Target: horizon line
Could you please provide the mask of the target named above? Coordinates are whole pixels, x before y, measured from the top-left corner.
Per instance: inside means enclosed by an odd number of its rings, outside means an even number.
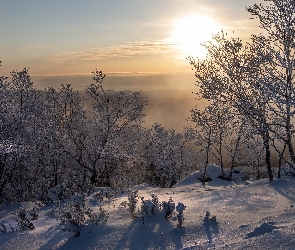
[[[177,71],[171,72],[173,71],[161,72],[123,72],[125,71],[119,72],[107,72],[101,71],[107,76],[124,76],[149,75],[153,75],[178,74],[185,74],[192,73],[192,70],[187,70],[183,71]],[[91,73],[70,73],[68,74],[46,74],[42,75],[38,74],[29,75],[32,77],[54,77],[73,76],[90,76],[93,74]]]

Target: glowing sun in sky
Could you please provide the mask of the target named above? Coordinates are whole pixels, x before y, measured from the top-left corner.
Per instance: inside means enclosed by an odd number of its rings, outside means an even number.
[[[214,20],[208,16],[196,15],[193,16],[185,17],[178,19],[175,23],[175,27],[172,36],[169,40],[173,42],[180,51],[186,56],[190,56],[202,58],[205,58],[206,54],[206,49],[199,43],[208,41],[212,39],[212,35],[220,31],[220,27],[216,24]]]

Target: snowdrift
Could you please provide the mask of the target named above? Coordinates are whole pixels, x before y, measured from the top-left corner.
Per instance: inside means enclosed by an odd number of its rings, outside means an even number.
[[[203,184],[197,179],[198,172],[190,175],[172,188],[168,189],[149,187],[144,185],[138,186],[139,195],[146,200],[150,198],[150,194],[155,194],[160,201],[167,201],[171,196],[175,203],[181,202],[187,207],[184,211],[184,223],[182,228],[176,228],[177,222],[174,217],[167,220],[161,211],[145,218],[144,225],[140,217],[132,219],[124,207],[119,205],[128,198],[125,193],[104,201],[103,206],[109,213],[109,219],[107,223],[94,226],[91,231],[89,225],[84,226],[79,237],[74,237],[68,232],[61,231],[59,223],[54,216],[49,216],[48,212],[52,209],[51,205],[40,208],[39,217],[34,223],[34,230],[26,229],[13,232],[0,233],[0,249],[6,250],[17,249],[117,249],[217,249],[295,249],[295,179],[289,176],[270,182],[267,178],[258,181],[236,182],[230,182],[222,180],[218,177],[221,173],[219,167],[215,165],[207,167],[213,181]],[[20,205],[31,207],[32,203],[0,206],[0,221],[7,225],[15,225],[12,212],[19,209]],[[94,210],[100,209],[91,196],[87,200]],[[211,220],[212,216],[216,216],[216,220]],[[206,217],[209,211],[210,216]]]
[[[233,184],[233,181],[225,181],[220,178],[218,178],[222,175],[222,171],[221,169],[218,165],[212,164],[207,167],[207,175],[211,176],[212,181],[210,181],[206,184],[209,186],[225,186]],[[196,171],[196,172],[192,174],[176,184],[174,187],[186,186],[188,185],[199,184],[201,183],[200,178],[203,173],[202,171]],[[241,180],[240,176],[238,174],[234,173],[233,174],[233,178],[234,182],[240,182]]]

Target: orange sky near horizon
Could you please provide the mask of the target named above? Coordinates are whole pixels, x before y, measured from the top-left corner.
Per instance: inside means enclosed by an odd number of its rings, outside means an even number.
[[[222,29],[229,33],[233,32],[244,40],[249,39],[252,33],[257,33],[258,25],[256,21],[250,20],[250,15],[244,8],[258,2],[254,0],[227,0],[223,1],[213,0],[204,1],[198,0],[188,0],[184,2],[179,0],[143,1],[122,0],[98,1],[93,0],[81,1],[76,0],[50,1],[39,1],[35,0],[19,1],[6,1],[1,4],[0,15],[0,59],[1,63],[0,74],[6,76],[14,69],[20,70],[25,67],[30,68],[29,74],[37,76],[54,75],[76,75],[89,73],[96,68],[105,72],[130,73],[144,73],[148,74],[178,72],[190,72],[190,64],[185,60],[186,56],[204,57],[205,53],[199,44],[203,41],[210,39],[212,33],[216,33]]]

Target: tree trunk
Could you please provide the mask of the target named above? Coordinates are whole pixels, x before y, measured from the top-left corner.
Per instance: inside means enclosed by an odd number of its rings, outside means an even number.
[[[293,147],[292,143],[291,124],[291,106],[290,106],[292,91],[293,84],[292,83],[292,65],[290,57],[290,51],[291,51],[289,46],[285,47],[284,51],[286,55],[286,60],[289,64],[287,68],[286,69],[286,78],[287,82],[286,87],[286,103],[287,101],[286,110],[286,124],[287,142],[290,156],[294,164],[295,162],[295,156]]]
[[[209,139],[207,143],[206,152],[206,158],[204,172],[202,176],[201,177],[201,182],[204,183],[205,183],[206,179],[207,169],[209,161],[209,154],[210,150],[211,140]]]
[[[98,174],[96,170],[94,168],[92,171],[92,174],[90,178],[91,183],[94,185],[97,181]]]
[[[235,166],[235,162],[236,154],[238,150],[239,145],[241,138],[241,134],[240,136],[242,129],[242,125],[239,130],[238,136],[235,146],[234,153],[231,157],[232,161],[231,162],[231,167],[230,171],[229,180],[233,180],[232,179],[233,170]]]
[[[219,147],[220,161],[220,165],[222,172],[222,178],[224,178],[224,167],[223,163],[222,150],[222,145],[223,147],[222,142],[222,133],[220,133],[219,136]]]
[[[295,162],[295,156],[294,149],[292,144],[291,125],[291,120],[290,111],[290,107],[288,107],[287,110],[286,128],[287,138],[287,143],[289,151],[289,154],[293,162],[294,164]]]
[[[263,137],[265,149],[266,155],[265,157],[267,169],[268,171],[269,180],[271,181],[273,180],[273,176],[271,164],[271,156],[270,149],[269,138],[269,134],[268,129],[266,132],[265,130],[264,139]]]
[[[57,167],[57,160],[54,160],[54,186],[57,186],[58,182],[58,175],[57,170],[58,172]]]

